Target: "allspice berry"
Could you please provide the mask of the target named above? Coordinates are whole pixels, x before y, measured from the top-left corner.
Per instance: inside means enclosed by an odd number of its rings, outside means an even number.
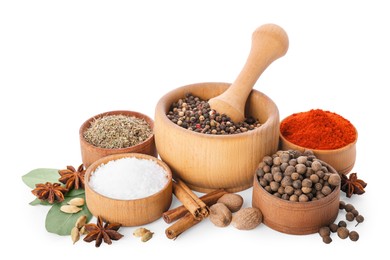
[[[330,244],[332,241],[331,237],[329,236],[326,236],[322,237],[323,242],[326,244]]]
[[[345,217],[347,218],[345,219],[351,222],[355,219],[355,217],[353,213],[351,212],[347,212]]]
[[[345,210],[348,212],[350,212],[355,209],[353,205],[351,204],[346,204],[345,206]]]
[[[359,213],[356,209],[354,209],[350,212],[353,213],[353,214],[356,218],[359,214]]]
[[[352,231],[349,233],[349,237],[351,241],[357,241],[359,239],[359,235],[358,232],[354,231]]]
[[[337,224],[333,223],[329,225],[330,231],[333,233],[337,232],[337,230],[339,227]]]
[[[347,223],[345,221],[341,220],[340,222],[339,220],[338,226],[341,227],[346,227],[347,225]]]
[[[359,224],[363,222],[364,222],[364,217],[361,215],[357,215],[359,216],[356,216],[357,225],[356,223],[355,227]]]
[[[337,230],[337,232],[338,236],[342,239],[346,239],[349,235],[349,230],[345,227],[339,227]]]
[[[333,186],[337,186],[341,184],[341,179],[339,174],[337,173],[333,173],[332,175],[331,173],[328,179],[328,183]]]
[[[326,226],[322,227],[319,229],[319,235],[322,237],[330,236],[330,228]]]
[[[339,208],[340,210],[345,209],[346,203],[344,201],[340,201],[339,204]]]

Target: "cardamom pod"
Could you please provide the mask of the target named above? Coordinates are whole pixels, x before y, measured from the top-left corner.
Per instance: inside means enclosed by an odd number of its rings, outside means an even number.
[[[137,228],[133,233],[134,236],[137,237],[141,237],[146,233],[151,231],[145,228],[141,227],[142,228]]]
[[[83,216],[80,216],[77,220],[75,224],[75,228],[76,226],[79,230],[80,229],[85,225],[87,220],[87,216],[85,215],[81,215]]]
[[[82,210],[83,209],[73,205],[62,205],[60,209],[62,212],[71,214],[76,213]]]
[[[77,227],[73,227],[71,231],[71,238],[73,242],[74,245],[80,238],[80,233],[78,228]]]
[[[144,242],[146,242],[152,238],[154,233],[153,233],[149,231],[147,232],[141,237],[141,241]]]
[[[81,227],[79,231],[81,235],[89,234],[87,233],[89,232],[85,229],[85,225]]]
[[[69,205],[79,206],[83,206],[85,202],[86,201],[82,198],[74,198],[69,201],[68,202]]]

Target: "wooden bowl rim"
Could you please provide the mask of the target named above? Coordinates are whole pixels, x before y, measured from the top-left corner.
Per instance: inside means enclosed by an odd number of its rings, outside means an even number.
[[[85,179],[85,186],[89,188],[84,191],[90,190],[93,193],[98,196],[104,197],[106,199],[114,201],[125,202],[141,202],[150,198],[157,197],[167,189],[172,181],[172,174],[171,170],[167,164],[161,160],[153,156],[145,154],[137,153],[123,153],[119,154],[114,154],[103,157],[99,159],[89,166],[86,171],[84,179]],[[89,184],[89,179],[91,175],[96,169],[98,167],[103,164],[107,164],[110,161],[126,158],[134,158],[141,159],[152,160],[156,162],[160,167],[164,168],[168,176],[168,180],[162,189],[155,193],[146,197],[135,199],[117,199],[106,196],[95,191]]]
[[[219,82],[202,82],[200,83],[196,83],[182,86],[172,90],[161,97],[156,106],[156,113],[162,114],[161,118],[162,118],[164,124],[168,124],[175,128],[176,131],[181,131],[188,134],[203,138],[226,139],[236,139],[246,135],[249,136],[258,131],[260,131],[272,123],[272,121],[279,120],[279,112],[276,103],[270,98],[265,94],[255,89],[252,89],[252,92],[263,96],[268,100],[275,106],[270,110],[278,113],[270,113],[266,121],[259,127],[249,131],[242,133],[236,134],[220,135],[216,135],[200,133],[194,132],[179,126],[167,118],[166,112],[163,111],[163,105],[167,102],[166,99],[175,92],[186,88],[194,86],[213,85],[227,85],[225,86],[231,85],[231,83]]]
[[[283,208],[290,208],[294,210],[308,210],[308,207],[313,208],[321,207],[322,206],[328,203],[333,200],[335,195],[334,194],[339,190],[341,185],[336,186],[329,195],[323,198],[317,200],[304,202],[297,202],[288,200],[284,200],[273,195],[264,189],[265,188],[260,185],[256,172],[254,175],[254,179],[257,186],[258,187],[263,191],[270,200],[277,199],[278,199],[280,203],[283,203]],[[331,171],[331,173],[338,173],[332,166],[327,163],[323,161],[318,159],[314,159],[313,161],[319,161]],[[301,206],[307,206],[307,207],[303,207]],[[257,196],[260,194],[256,194]]]
[[[118,151],[122,153],[128,153],[134,150],[136,150],[142,146],[146,143],[148,143],[152,141],[154,137],[154,131],[153,133],[154,125],[154,121],[148,116],[142,113],[136,111],[124,110],[112,110],[114,111],[109,111],[101,113],[91,117],[84,122],[79,129],[79,136],[82,143],[84,145],[99,151],[103,151],[107,152],[114,151]],[[84,137],[84,131],[88,128],[91,121],[97,118],[109,115],[118,115],[133,116],[137,118],[144,119],[148,123],[152,130],[152,134],[145,140],[135,145],[123,148],[105,148],[96,146],[88,142]]]
[[[301,146],[294,143],[288,140],[283,136],[279,126],[279,135],[283,142],[284,142],[290,146],[291,147],[297,147],[297,149],[304,150],[310,150],[314,152],[316,154],[327,154],[338,153],[343,152],[350,149],[354,146],[356,145],[358,138],[358,132],[355,126],[353,125],[352,125],[355,131],[356,135],[356,137],[354,141],[342,147],[334,149],[313,149]],[[280,123],[281,126],[281,123],[287,118],[284,118]]]

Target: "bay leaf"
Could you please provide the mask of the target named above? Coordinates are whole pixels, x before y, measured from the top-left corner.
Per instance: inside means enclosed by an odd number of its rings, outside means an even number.
[[[77,190],[74,189],[70,190],[67,194],[66,192],[65,197],[74,197],[79,196],[85,194],[85,190],[83,189],[79,189]]]
[[[85,194],[78,196],[70,197],[66,197],[63,202],[54,204],[51,208],[47,214],[46,218],[45,225],[47,231],[53,233],[63,236],[70,235],[71,231],[75,224],[75,223],[80,216],[85,215],[87,216],[87,224],[92,217],[92,215],[88,208],[86,204],[81,208],[83,208],[80,212],[72,214],[65,213],[60,210],[61,206],[67,204],[70,199],[77,198],[85,198]]]
[[[30,202],[29,205],[36,206],[34,205],[39,205],[50,206],[54,204],[51,204],[45,201],[42,201],[37,198],[36,199]]]
[[[58,174],[58,169],[44,168],[38,168],[31,171],[23,176],[22,177],[23,182],[29,187],[33,189],[35,188],[35,184],[50,182],[55,183],[55,182],[59,183],[58,179],[60,178],[59,172]]]

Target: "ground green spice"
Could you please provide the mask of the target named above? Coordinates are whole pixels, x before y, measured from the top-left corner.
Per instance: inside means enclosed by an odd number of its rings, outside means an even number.
[[[127,148],[138,144],[144,141],[152,134],[152,130],[148,123],[144,119],[122,115],[111,115],[98,118],[91,122],[90,126],[84,133],[84,137],[86,141],[98,147],[110,149]]]

